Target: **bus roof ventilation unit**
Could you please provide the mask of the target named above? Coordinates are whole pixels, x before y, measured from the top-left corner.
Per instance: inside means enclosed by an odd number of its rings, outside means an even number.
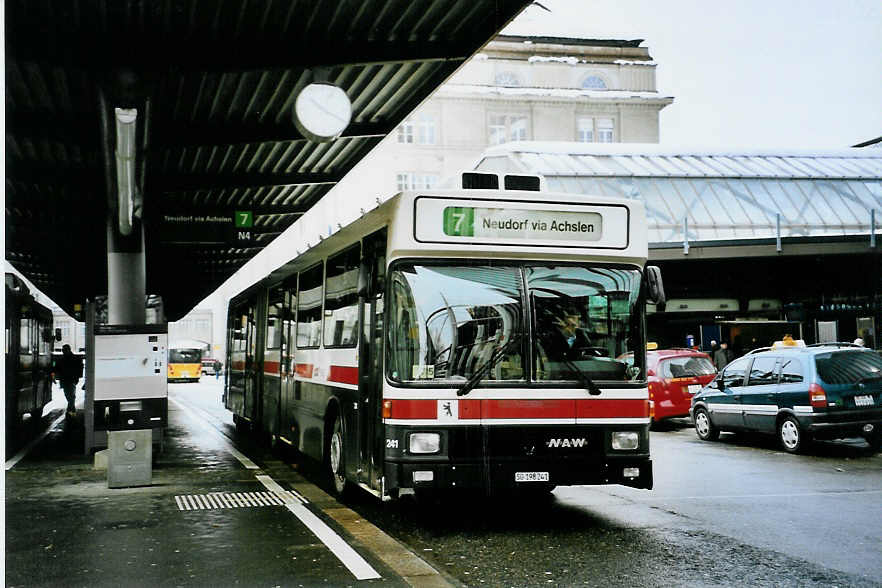
[[[507,175],[504,176],[504,184],[506,190],[540,191],[540,177],[535,175]]]
[[[474,172],[464,172],[462,175],[462,189],[469,189],[498,190],[499,188],[499,178],[497,174]]]

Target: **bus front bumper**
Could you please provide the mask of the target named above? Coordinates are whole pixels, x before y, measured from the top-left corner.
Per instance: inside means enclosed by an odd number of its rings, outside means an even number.
[[[608,456],[603,460],[570,460],[551,462],[509,461],[492,461],[486,465],[482,463],[441,463],[428,461],[412,462],[387,462],[385,469],[387,491],[406,493],[410,490],[424,490],[487,489],[489,493],[553,486],[618,484],[641,489],[653,489],[652,461],[647,456],[624,456]]]

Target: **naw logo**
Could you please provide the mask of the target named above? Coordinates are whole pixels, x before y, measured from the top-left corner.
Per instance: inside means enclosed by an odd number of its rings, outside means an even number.
[[[578,448],[585,447],[588,441],[584,438],[551,438],[546,443],[547,448]]]

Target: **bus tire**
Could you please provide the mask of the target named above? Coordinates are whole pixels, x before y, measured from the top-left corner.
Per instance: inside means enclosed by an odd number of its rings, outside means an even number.
[[[333,428],[328,440],[327,464],[329,475],[333,489],[337,496],[342,498],[346,493],[348,489],[348,484],[345,474],[345,448],[341,417],[338,414],[335,419]]]
[[[865,439],[868,444],[873,452],[880,452],[882,449],[882,432],[877,431],[873,433],[866,436]]]
[[[247,421],[238,415],[234,413],[233,415],[233,419],[237,432],[242,433],[248,433],[250,428],[248,421]]]

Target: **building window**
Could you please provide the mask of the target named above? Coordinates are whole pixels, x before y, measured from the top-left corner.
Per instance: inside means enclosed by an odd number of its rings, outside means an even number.
[[[404,144],[413,144],[432,145],[436,144],[436,123],[434,115],[425,113],[420,113],[414,118],[410,118],[404,121],[397,129],[397,142]]]
[[[438,183],[440,177],[436,174],[413,172],[402,172],[397,174],[397,187],[398,191],[428,189],[433,189]]]
[[[577,122],[577,141],[590,143],[594,141],[594,120],[591,118],[579,118]]]
[[[527,139],[528,118],[524,115],[496,114],[489,115],[489,144],[496,145],[512,141],[519,141]]]
[[[436,144],[436,128],[435,117],[430,114],[422,113],[417,116],[417,131],[416,140],[417,144],[432,145]]]
[[[589,75],[583,80],[582,85],[582,89],[597,90],[605,90],[608,88],[606,82],[600,77],[596,75]]]
[[[612,118],[600,118],[595,120],[597,136],[597,142],[604,143],[612,143],[614,140],[613,136],[614,128],[614,124]]]
[[[610,143],[614,142],[614,122],[612,118],[601,118],[581,117],[577,119],[577,141],[582,142],[589,142]]]
[[[519,80],[514,73],[509,71],[505,71],[496,74],[495,79],[495,85],[500,86],[511,87],[515,87],[520,86]]]
[[[406,120],[398,127],[397,136],[398,143],[414,143],[414,132],[412,120]]]

